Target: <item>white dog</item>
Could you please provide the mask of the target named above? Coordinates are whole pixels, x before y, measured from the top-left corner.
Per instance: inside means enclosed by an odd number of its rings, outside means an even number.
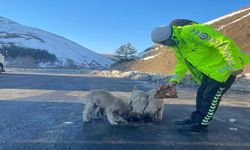
[[[104,90],[91,90],[89,94],[86,97],[86,103],[85,108],[83,112],[83,122],[87,122],[98,117],[99,115],[99,113],[105,112],[105,113],[107,116],[108,120],[112,125],[116,125],[120,123],[127,123],[127,121],[121,116],[125,115],[123,116],[129,115],[130,110],[130,106],[126,103],[120,98],[114,96],[108,92]]]
[[[133,89],[133,91],[129,101],[129,105],[132,107],[132,111],[130,113],[130,117],[131,121],[137,121],[142,119],[144,115],[144,111],[146,107],[148,104],[148,94],[143,91],[139,90],[138,89],[136,86]]]
[[[129,104],[132,108],[132,112],[130,112],[130,120],[133,121],[153,121],[153,122],[162,120],[163,116],[164,104],[163,99],[159,99],[155,98],[155,97],[157,90],[158,89],[153,89],[146,92],[137,89],[139,88],[135,87],[134,88],[132,94],[130,98]]]
[[[149,94],[148,100],[148,104],[146,108],[145,107],[144,115],[149,119],[153,121],[158,121],[162,120],[163,117],[164,103],[163,99],[159,99],[155,98],[155,97],[157,90],[155,89],[151,89],[153,90],[148,91],[148,96]]]

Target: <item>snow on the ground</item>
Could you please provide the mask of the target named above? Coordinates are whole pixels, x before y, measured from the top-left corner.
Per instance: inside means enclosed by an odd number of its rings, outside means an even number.
[[[133,71],[123,72],[117,70],[114,70],[110,71],[97,71],[92,74],[94,74],[98,76],[111,77],[128,79],[139,80],[152,82],[159,83],[167,83],[171,77],[171,76],[164,75],[152,73],[142,73],[137,71]],[[244,74],[238,75],[234,83],[231,88],[233,90],[239,91],[250,92],[250,73],[246,74]],[[180,85],[191,86],[197,86],[195,82],[190,75],[186,75],[182,81],[181,81]]]
[[[246,73],[248,74],[242,74],[237,76],[236,80],[232,86],[231,89],[237,90],[241,91],[250,92],[250,73]]]

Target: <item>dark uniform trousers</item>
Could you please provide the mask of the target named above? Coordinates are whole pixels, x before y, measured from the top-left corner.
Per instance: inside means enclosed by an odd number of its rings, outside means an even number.
[[[194,122],[204,126],[207,126],[212,119],[218,107],[221,100],[222,95],[229,89],[235,80],[236,76],[231,75],[226,82],[222,83],[215,80],[205,75],[204,75],[202,79],[202,81],[200,87],[198,88],[196,100],[196,111],[193,112],[191,116],[191,118]]]

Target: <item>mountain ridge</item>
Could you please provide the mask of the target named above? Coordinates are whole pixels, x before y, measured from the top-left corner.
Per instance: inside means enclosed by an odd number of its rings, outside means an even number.
[[[7,18],[0,16],[0,44],[7,45],[12,45],[31,48],[47,50],[49,52],[56,55],[60,61],[66,63],[68,59],[73,60],[76,65],[81,66],[85,66],[86,68],[97,69],[105,69],[109,68],[114,61],[101,55],[96,53],[85,47],[84,47],[77,43],[64,37],[50,32],[20,24],[13,21]]]

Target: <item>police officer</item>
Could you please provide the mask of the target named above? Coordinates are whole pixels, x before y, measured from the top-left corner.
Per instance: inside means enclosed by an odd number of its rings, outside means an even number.
[[[243,68],[250,60],[248,56],[238,47],[234,41],[219,32],[209,25],[203,24],[198,24],[194,22],[190,22],[186,25],[182,25],[180,26],[173,23],[174,21],[168,26],[161,26],[157,27],[152,31],[151,36],[153,42],[168,46],[174,49],[174,52],[177,58],[177,64],[174,72],[169,82],[165,86],[173,87],[181,81],[185,75],[185,73],[189,70],[193,78],[199,85],[196,98],[196,110],[191,114],[190,118],[180,121],[175,122],[178,131],[185,132],[207,132],[207,127],[212,119],[220,102],[222,96],[230,87],[233,83],[236,77],[236,75],[242,72]]]

